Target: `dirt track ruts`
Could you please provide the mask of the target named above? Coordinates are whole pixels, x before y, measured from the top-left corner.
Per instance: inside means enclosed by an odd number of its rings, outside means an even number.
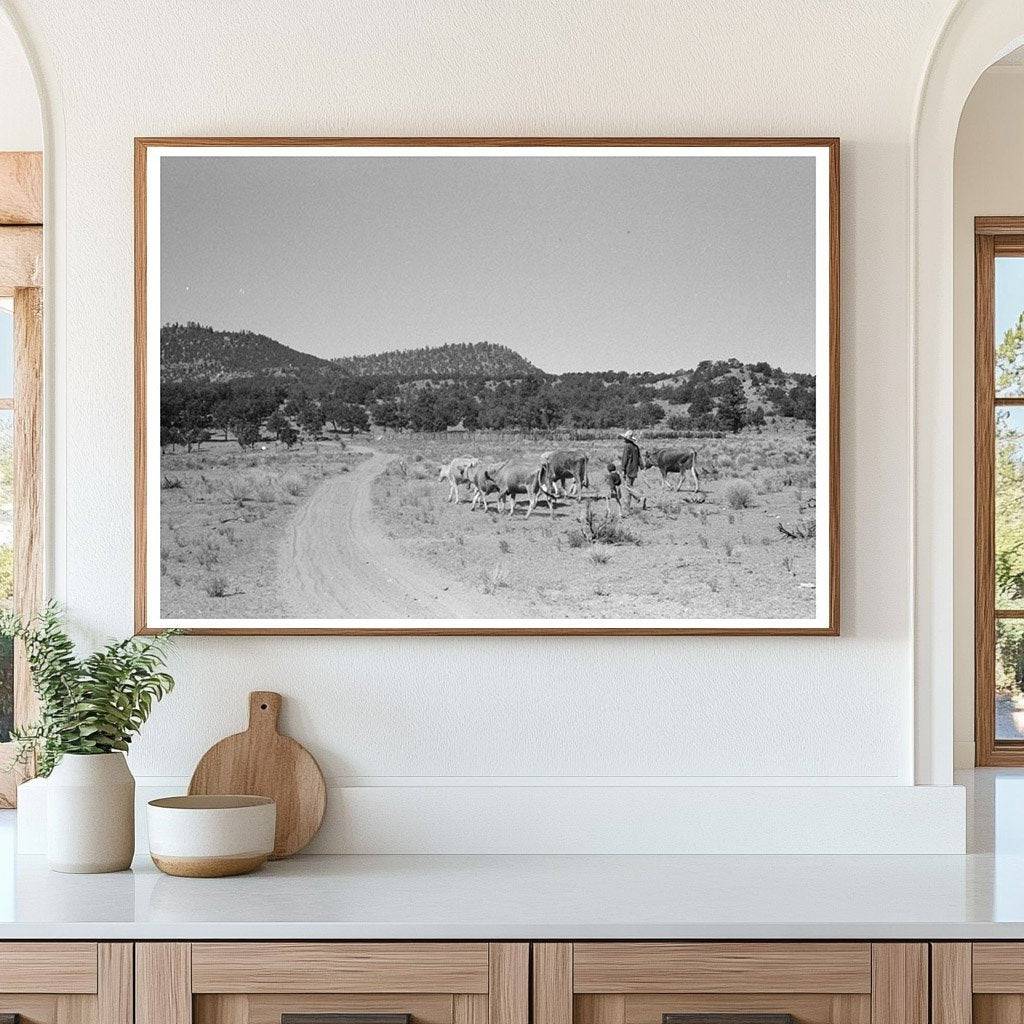
[[[479,615],[480,594],[451,579],[443,580],[434,569],[416,564],[374,525],[371,492],[374,479],[386,468],[389,458],[375,451],[368,458],[353,464],[350,472],[323,479],[290,522],[280,546],[278,563],[281,592],[285,597],[287,615],[297,618],[336,619],[369,618],[472,618]]]

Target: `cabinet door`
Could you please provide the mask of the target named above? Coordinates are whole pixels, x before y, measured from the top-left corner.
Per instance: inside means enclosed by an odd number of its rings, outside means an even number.
[[[1024,1020],[1024,942],[977,942],[973,943],[932,943],[932,1024],[1007,1024]]]
[[[330,943],[308,942],[263,943],[212,942],[208,943],[139,943],[136,952],[136,1024],[484,1024],[528,1024],[529,984],[529,946],[524,943]]]
[[[133,976],[132,945],[127,943],[53,942],[0,942],[0,1017],[19,1021],[23,1024],[132,1024],[132,986]]]
[[[537,943],[533,949],[533,994],[534,1024],[928,1024],[928,952],[925,944],[817,943],[609,942],[605,943]]]

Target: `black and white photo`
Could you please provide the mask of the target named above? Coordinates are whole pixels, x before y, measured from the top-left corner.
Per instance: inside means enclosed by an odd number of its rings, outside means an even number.
[[[488,144],[467,140],[260,143],[255,140],[140,140],[138,406],[139,627],[264,632],[836,632],[837,624],[836,274],[836,146],[833,140],[683,143],[661,140]]]

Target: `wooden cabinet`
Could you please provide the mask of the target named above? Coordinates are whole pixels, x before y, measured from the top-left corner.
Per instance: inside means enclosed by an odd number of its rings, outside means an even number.
[[[128,943],[61,942],[0,942],[0,1016],[15,1015],[22,1024],[132,1024],[133,946]]]
[[[928,1024],[928,947],[922,943],[817,943],[611,942],[603,943],[538,943],[533,946],[533,1024],[671,1024],[670,1015],[735,1014],[734,1024],[781,1024],[782,1017],[766,1018],[761,1015],[791,1015],[796,1024]],[[697,1024],[684,1018],[679,1024]]]
[[[0,1015],[19,1014],[23,1024],[1019,1024],[1024,1018],[1024,943],[880,943],[858,942],[339,942],[159,942],[121,943],[59,942],[0,942]],[[684,1015],[733,1015],[708,1022]]]
[[[1024,1019],[1024,942],[977,942],[973,943],[933,943],[931,947],[932,961],[932,1024],[1016,1024]]]
[[[281,1024],[285,1014],[295,1024],[327,1014],[410,1015],[411,1024],[529,1024],[529,947],[527,943],[443,942],[349,943],[286,942],[268,943],[211,942],[207,943],[139,943],[136,948],[136,1024]]]

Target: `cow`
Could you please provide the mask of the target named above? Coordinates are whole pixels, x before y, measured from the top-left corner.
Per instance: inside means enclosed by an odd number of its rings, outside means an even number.
[[[499,490],[495,478],[495,476],[503,464],[498,462],[490,464],[478,464],[469,471],[470,485],[473,497],[470,508],[472,512],[477,506],[478,501],[482,503],[483,510],[488,512],[487,496]],[[499,509],[502,503],[499,498]]]
[[[517,494],[526,494],[530,502],[525,516],[528,518],[543,493],[551,515],[554,515],[554,495],[545,485],[541,477],[541,469],[537,463],[512,459],[502,463],[494,472],[488,471],[488,478],[492,479],[497,486],[499,505],[506,497],[510,499],[509,519],[515,514]]]
[[[573,494],[579,502],[582,497],[582,490],[590,486],[587,473],[589,455],[584,451],[576,449],[574,450],[557,450],[544,453],[541,457],[541,479],[557,497],[562,489],[566,494]],[[571,489],[565,488],[565,481],[572,479]]]
[[[679,479],[675,491],[681,491],[684,478],[688,471],[692,478],[694,492],[699,492],[699,480],[696,468],[696,452],[693,448],[688,450],[671,448],[644,451],[643,469],[656,467],[661,474],[663,486],[666,490],[671,489],[668,478],[669,473],[679,473]]]
[[[443,481],[447,480],[449,488],[448,502],[460,503],[459,484],[470,484],[470,472],[480,461],[472,457],[464,456],[452,459],[448,464],[440,466],[438,480]]]

